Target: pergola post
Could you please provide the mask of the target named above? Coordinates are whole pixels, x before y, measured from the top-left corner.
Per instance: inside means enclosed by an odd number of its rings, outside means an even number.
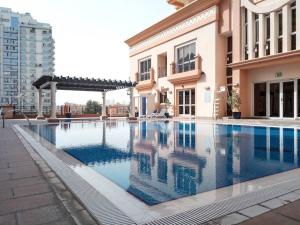
[[[106,92],[102,92],[102,110],[101,117],[100,117],[102,120],[107,118],[106,109]]]
[[[134,88],[132,87],[129,88],[130,104],[129,111],[129,115],[128,119],[131,120],[137,120],[137,118],[135,116],[135,105],[133,93]]]
[[[56,116],[56,84],[58,83],[54,82],[50,82],[51,92],[51,114],[49,119],[48,122],[58,122],[58,120]]]
[[[133,88],[131,88],[133,87],[129,88],[130,94],[129,93],[130,99],[130,111],[129,116],[131,117],[135,117],[135,107],[133,95]]]
[[[38,91],[38,114],[36,119],[39,120],[41,120],[45,118],[43,115],[43,101],[42,88],[39,88]]]

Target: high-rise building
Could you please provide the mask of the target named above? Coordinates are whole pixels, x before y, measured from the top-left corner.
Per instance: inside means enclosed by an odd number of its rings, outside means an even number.
[[[21,110],[26,113],[36,112],[37,98],[37,90],[32,86],[32,82],[43,75],[53,75],[54,71],[54,41],[52,37],[52,29],[49,24],[41,23],[31,17],[29,13],[22,14],[15,12],[8,8],[4,8],[0,7],[0,105],[5,105],[9,104],[14,105],[16,109]],[[50,110],[50,105],[49,92],[44,92],[44,111],[46,112]]]

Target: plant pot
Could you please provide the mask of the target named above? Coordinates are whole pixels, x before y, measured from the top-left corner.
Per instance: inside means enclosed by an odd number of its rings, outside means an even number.
[[[232,112],[232,115],[233,119],[240,119],[241,117],[241,112]]]
[[[72,114],[68,112],[68,113],[65,114],[66,119],[67,118],[71,118],[71,116]]]

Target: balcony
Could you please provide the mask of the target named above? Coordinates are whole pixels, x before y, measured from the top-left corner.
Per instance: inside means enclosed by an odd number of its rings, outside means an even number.
[[[149,79],[145,80],[140,80],[140,76],[141,77],[139,73],[136,73],[135,75],[135,79],[137,83],[137,85],[135,87],[138,91],[150,89],[152,89],[152,87],[153,87],[155,83],[154,78],[154,70],[152,67],[150,70],[150,75]]]
[[[171,73],[168,79],[169,81],[170,82],[174,84],[180,84],[190,82],[195,82],[199,80],[201,76],[202,68],[201,69],[202,61],[202,60],[200,56],[198,54],[195,58],[195,69],[184,72],[177,72],[176,69],[176,65],[174,62],[170,65],[171,67],[170,69]]]
[[[159,67],[158,70],[158,78],[168,77],[167,76],[167,68],[165,67]]]

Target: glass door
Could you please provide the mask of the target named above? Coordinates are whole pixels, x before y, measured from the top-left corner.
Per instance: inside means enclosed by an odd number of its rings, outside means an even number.
[[[270,93],[269,91],[270,99],[270,117],[280,117],[280,83],[270,83]]]
[[[191,89],[189,90],[185,90],[179,91],[179,115],[195,115],[195,89]]]
[[[283,117],[289,118],[293,118],[294,116],[294,81],[288,81],[282,83],[282,90],[283,95],[282,100],[283,113]]]

